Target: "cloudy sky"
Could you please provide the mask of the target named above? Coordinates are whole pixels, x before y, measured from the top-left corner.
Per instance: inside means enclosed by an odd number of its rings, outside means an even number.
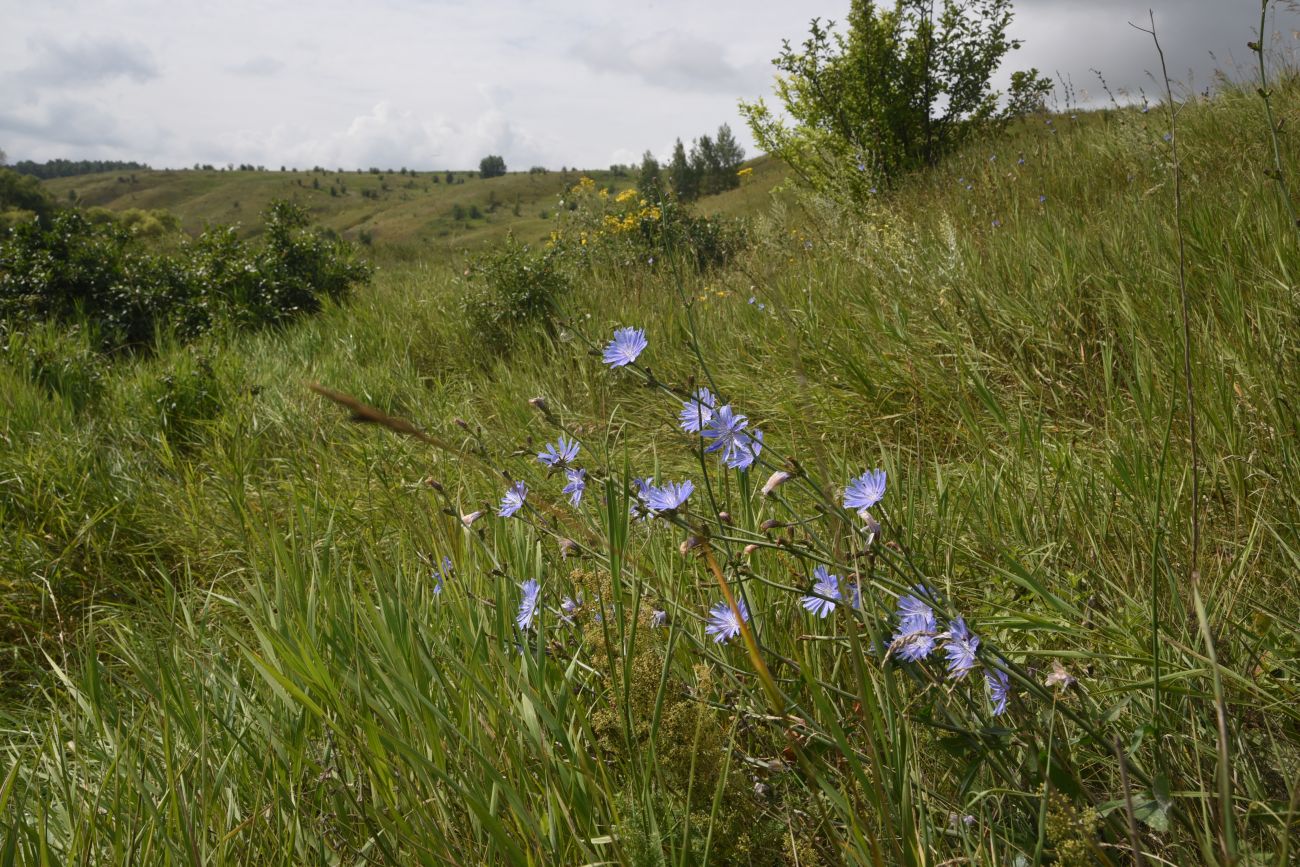
[[[635,4],[576,0],[373,0],[367,3],[315,0],[193,2],[182,0],[0,0],[0,146],[11,160],[65,158],[137,159],[159,168],[204,162],[302,166],[470,168],[486,153],[501,153],[513,169],[533,165],[599,167],[636,160],[646,148],[664,156],[677,136],[688,140],[727,121],[746,145],[751,142],[736,109],[737,100],[768,94],[782,38],[801,41],[813,16],[841,20],[849,0],[644,0]],[[1198,90],[1213,82],[1213,71],[1250,62],[1245,45],[1257,29],[1259,0],[1019,0],[1014,32],[1026,45],[1008,59],[1009,68],[1035,67],[1070,78],[1084,100],[1102,97],[1091,67],[1101,69],[1113,90],[1154,89],[1146,73],[1156,65],[1149,38],[1129,27],[1153,6],[1173,75]],[[1295,45],[1300,12],[1283,8],[1273,23],[1280,51]]]

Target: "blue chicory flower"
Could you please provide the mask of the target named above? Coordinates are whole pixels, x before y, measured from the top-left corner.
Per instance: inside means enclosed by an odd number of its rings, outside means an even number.
[[[693,482],[688,480],[680,483],[668,482],[663,485],[654,487],[647,487],[644,496],[646,505],[650,511],[657,513],[665,513],[672,512],[680,508],[687,500],[694,490]]]
[[[1010,693],[1009,676],[1002,670],[985,667],[985,677],[989,699],[993,706],[993,715],[998,716],[1006,711]]]
[[[585,470],[580,468],[569,468],[565,470],[567,483],[562,489],[562,493],[569,495],[571,504],[575,507],[579,506],[585,489]]]
[[[882,499],[886,490],[886,473],[882,468],[866,472],[856,479],[851,480],[844,493],[844,507],[854,509],[861,513],[869,509]]]
[[[741,617],[737,618],[736,613],[725,600],[712,607],[705,633],[712,636],[715,643],[724,643],[741,633],[741,622],[749,622],[749,614],[744,599],[738,599],[736,605]]]
[[[511,485],[503,495],[497,516],[504,517],[513,516],[524,505],[527,494],[527,486],[522,480]]]
[[[936,642],[937,622],[933,609],[921,597],[914,595],[904,595],[898,598],[898,608],[899,628],[892,637],[891,644],[895,656],[906,662],[914,662],[925,658],[934,650]],[[925,587],[916,587],[915,592],[919,594],[925,594]]]
[[[537,459],[548,467],[553,468],[564,466],[573,462],[576,458],[581,446],[576,442],[568,439],[562,434],[555,443],[547,445],[544,451],[537,455]]]
[[[432,591],[436,596],[442,592],[444,580],[451,577],[454,570],[453,564],[450,557],[444,556],[440,567],[435,567],[432,571],[432,577],[435,583]]]
[[[603,361],[611,367],[620,367],[633,363],[641,353],[649,345],[644,330],[631,327],[616,329],[613,340],[606,347],[603,354]]]
[[[519,585],[522,591],[522,597],[516,620],[516,624],[520,630],[528,630],[532,625],[539,607],[540,583],[532,578]]]
[[[976,654],[980,641],[979,637],[970,631],[963,618],[959,617],[950,622],[949,629],[942,637],[946,639],[944,651],[947,658],[947,668],[950,679],[961,679],[977,665]]]
[[[734,439],[733,447],[723,454],[723,461],[726,466],[733,469],[747,469],[754,464],[763,447],[763,432],[755,428],[749,433],[741,433]]]
[[[716,397],[706,388],[699,388],[694,395],[683,402],[683,408],[679,414],[681,428],[688,433],[696,433],[709,423],[716,405]]]
[[[830,574],[825,566],[819,565],[814,568],[814,577],[815,581],[811,594],[802,597],[801,606],[818,617],[823,619],[833,611],[837,602],[842,598],[839,586],[839,576]]]

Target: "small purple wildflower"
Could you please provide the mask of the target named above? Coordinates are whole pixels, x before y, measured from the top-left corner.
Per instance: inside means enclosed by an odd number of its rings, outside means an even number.
[[[568,439],[562,434],[555,443],[547,445],[544,451],[537,455],[537,459],[548,467],[553,468],[561,467],[572,463],[576,458],[581,446],[576,442]]]
[[[763,434],[761,430],[753,429],[752,435],[743,433],[737,436],[732,447],[723,456],[723,461],[726,466],[733,469],[748,469],[755,462],[763,447]]]
[[[882,468],[866,472],[861,476],[851,481],[845,490],[844,499],[845,508],[856,509],[860,514],[876,504],[883,498],[886,488],[886,473]]]
[[[810,595],[805,595],[801,601],[801,605],[819,618],[823,619],[833,611],[837,601],[842,598],[839,586],[839,577],[829,573],[825,566],[819,565],[813,569],[815,582]]]
[[[575,507],[579,506],[585,489],[585,470],[580,468],[569,468],[565,470],[567,483],[562,489],[562,493],[569,494],[571,505]]]
[[[734,412],[730,405],[724,405],[714,410],[700,436],[713,441],[704,449],[708,453],[723,452],[725,461],[734,451],[739,437],[746,436],[743,432],[748,425],[748,417]]]
[[[524,505],[527,494],[527,486],[522,480],[511,485],[503,496],[498,513],[498,517],[511,517]]]
[[[655,610],[652,614],[650,621],[651,628],[662,628],[667,626],[668,613],[664,610]]]
[[[535,579],[530,579],[519,585],[522,591],[522,597],[516,620],[516,624],[520,630],[528,630],[532,625],[537,613],[540,593],[540,584]]]
[[[985,667],[985,676],[989,699],[993,706],[993,715],[998,716],[1006,711],[1010,693],[1009,676],[1002,670]]]
[[[644,349],[649,345],[644,330],[631,327],[616,329],[613,340],[606,347],[603,354],[603,361],[611,367],[620,367],[633,363]]]
[[[976,654],[980,641],[979,637],[970,631],[963,618],[959,617],[950,622],[949,629],[943,636],[946,640],[944,651],[947,658],[947,669],[951,679],[961,679],[977,665]]]
[[[1048,197],[1044,194],[1040,194],[1038,198],[1039,203],[1042,204],[1046,203]]]
[[[583,605],[583,595],[580,590],[575,597],[566,596],[562,599],[561,606],[561,610],[567,615],[574,615]]]
[[[923,599],[913,595],[905,595],[898,598],[899,628],[890,641],[897,657],[906,662],[914,662],[925,658],[934,650],[936,642],[937,622],[932,608]],[[925,593],[924,587],[916,587],[914,592]]]
[[[668,482],[661,486],[647,488],[645,495],[646,506],[654,513],[667,513],[675,511],[683,506],[694,490],[693,482],[688,480],[680,483]]]
[[[860,582],[854,581],[847,584],[844,590],[844,594],[848,605],[854,609],[860,609],[862,604],[862,590]]]
[[[736,605],[741,617],[737,618],[736,613],[726,601],[718,602],[711,610],[705,634],[711,635],[716,643],[724,643],[741,633],[741,621],[748,622],[749,614],[744,599],[738,599]]]
[[[699,388],[694,395],[683,402],[683,408],[679,415],[681,427],[687,433],[699,433],[703,427],[708,424],[713,414],[717,401],[716,397],[706,388]]]
[[[440,567],[435,567],[432,571],[432,577],[435,583],[432,591],[436,596],[441,594],[443,587],[443,583],[445,579],[450,578],[454,570],[453,563],[449,557],[444,556]]]

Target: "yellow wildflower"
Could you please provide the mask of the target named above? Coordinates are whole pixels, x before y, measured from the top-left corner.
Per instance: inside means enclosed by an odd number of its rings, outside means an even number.
[[[753,174],[753,167],[744,167],[737,171],[737,175],[741,178],[745,178]]]

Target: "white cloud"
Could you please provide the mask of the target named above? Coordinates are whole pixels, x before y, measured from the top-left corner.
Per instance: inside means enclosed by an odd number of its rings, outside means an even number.
[[[240,76],[263,77],[274,75],[284,69],[285,64],[279,59],[264,54],[252,57],[240,63],[231,65],[226,67],[227,71]]]
[[[629,38],[616,31],[610,30],[582,39],[574,48],[575,54],[592,70],[598,73],[617,73],[633,77],[650,86],[677,91],[697,91],[738,95],[760,86],[767,74],[768,64],[752,62],[736,66],[727,60],[726,45],[677,30],[662,30],[641,38]]]
[[[501,111],[491,108],[466,123],[457,123],[439,115],[424,115],[384,100],[350,121],[344,128],[314,138],[301,128],[278,126],[267,135],[250,130],[224,138],[219,144],[220,152],[233,154],[229,159],[300,166],[315,165],[351,167],[474,168],[486,154],[502,154],[515,169],[541,160],[544,147],[533,135],[511,123]],[[268,161],[266,154],[278,155]]]
[[[16,73],[17,78],[30,87],[58,87],[99,85],[121,78],[140,83],[156,78],[161,74],[148,48],[138,42],[102,37],[91,38],[83,37],[60,41],[46,36],[30,39],[32,60]]]

